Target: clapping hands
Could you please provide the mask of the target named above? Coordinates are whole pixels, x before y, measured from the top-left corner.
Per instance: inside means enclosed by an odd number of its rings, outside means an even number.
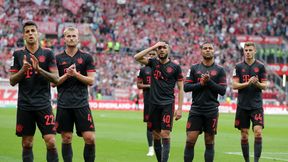
[[[200,84],[203,85],[205,85],[210,78],[210,76],[208,70],[205,74],[201,74]]]
[[[67,75],[71,77],[75,76],[77,73],[76,69],[76,65],[74,64],[71,65],[71,66],[67,68]]]

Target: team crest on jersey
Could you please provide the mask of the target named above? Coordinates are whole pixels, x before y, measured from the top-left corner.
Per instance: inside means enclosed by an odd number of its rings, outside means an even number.
[[[168,66],[166,70],[168,73],[172,73],[173,72],[173,68],[169,67]]]
[[[156,68],[160,68],[160,65],[156,65]]]
[[[46,57],[42,55],[38,57],[40,63],[41,61],[41,63],[45,62],[46,58]]]
[[[245,72],[247,70],[243,69],[242,68],[242,72]]]
[[[197,71],[197,74],[202,74],[202,72],[201,71]]]
[[[215,70],[213,70],[210,72],[211,76],[216,76],[217,75],[217,71]]]
[[[77,61],[78,64],[82,64],[83,63],[83,59],[82,58],[78,58]]]
[[[23,125],[19,124],[17,124],[16,127],[16,131],[18,132],[22,132],[23,130]]]
[[[257,67],[255,67],[254,70],[255,73],[259,72],[259,68]]]
[[[191,127],[191,123],[189,122],[187,122],[186,127],[187,128],[189,129]]]
[[[239,126],[240,122],[239,120],[235,120],[235,124],[234,122],[235,126]]]

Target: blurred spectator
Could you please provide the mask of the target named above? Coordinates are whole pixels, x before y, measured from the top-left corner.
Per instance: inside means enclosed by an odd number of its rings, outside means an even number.
[[[128,91],[135,84],[136,73],[139,66],[132,57],[136,52],[149,46],[160,40],[164,40],[171,44],[173,59],[179,62],[182,67],[184,74],[188,71],[190,65],[198,61],[200,53],[200,49],[199,44],[206,41],[212,41],[217,45],[215,62],[223,65],[227,73],[227,78],[231,77],[232,71],[236,62],[240,61],[241,55],[241,50],[235,36],[237,35],[281,36],[288,40],[288,5],[287,1],[279,0],[255,1],[223,1],[205,0],[201,1],[181,0],[177,1],[171,0],[160,0],[156,1],[150,0],[126,0],[126,4],[118,4],[117,1],[91,0],[82,5],[77,14],[74,14],[62,6],[62,1],[54,1],[44,0],[40,6],[31,1],[4,1],[4,5],[0,7],[0,77],[7,78],[11,54],[17,47],[22,47],[24,43],[21,37],[21,25],[24,20],[30,20],[48,22],[57,22],[58,26],[65,22],[89,24],[91,35],[82,37],[81,48],[92,53],[96,63],[96,71],[95,88],[91,94],[98,94],[99,91],[103,96],[115,96],[114,92],[115,88],[124,88]],[[56,53],[64,49],[63,39],[44,35],[41,42],[42,46],[52,48]],[[266,58],[272,62],[279,61],[285,63],[286,59],[278,59],[284,56],[288,60],[287,54],[279,52],[279,49],[275,49],[275,55],[272,55],[274,50],[267,49],[268,53],[262,52],[261,57]],[[227,96],[233,99],[233,90],[228,88]]]

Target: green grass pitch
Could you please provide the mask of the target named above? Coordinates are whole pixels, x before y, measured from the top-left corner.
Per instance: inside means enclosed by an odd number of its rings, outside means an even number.
[[[151,157],[146,156],[147,151],[146,130],[146,126],[142,121],[142,111],[119,111],[95,110],[93,114],[96,127],[96,162],[156,162],[155,156]],[[261,162],[284,161],[288,161],[288,116],[280,115],[265,115],[265,128],[263,132],[263,149]],[[220,114],[218,126],[218,133],[216,137],[215,154],[215,162],[243,162],[240,145],[240,132],[233,127],[234,119],[234,114]],[[16,109],[0,109],[0,138],[1,142],[0,149],[0,162],[21,162],[21,138],[16,137],[15,132]],[[185,129],[187,117],[187,111],[181,120],[174,122],[174,126],[172,134],[171,148],[169,162],[179,162],[183,161],[183,156],[185,141]],[[45,146],[38,129],[37,129],[34,141],[34,145],[33,149],[35,162],[45,162],[46,156]],[[73,142],[73,152],[74,154],[73,161],[78,162],[83,161],[83,139],[78,137],[74,133]],[[195,147],[195,162],[203,162],[204,146],[202,134],[199,138]],[[63,161],[61,155],[61,141],[59,133],[57,136],[57,145],[60,161]],[[253,155],[253,140],[252,131],[250,131],[250,156]],[[252,156],[250,161],[253,161]]]

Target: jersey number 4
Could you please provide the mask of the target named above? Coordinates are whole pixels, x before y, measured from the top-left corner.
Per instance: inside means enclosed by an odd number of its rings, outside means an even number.
[[[254,119],[258,121],[258,120],[261,121],[262,121],[262,115],[260,114],[255,114]]]

